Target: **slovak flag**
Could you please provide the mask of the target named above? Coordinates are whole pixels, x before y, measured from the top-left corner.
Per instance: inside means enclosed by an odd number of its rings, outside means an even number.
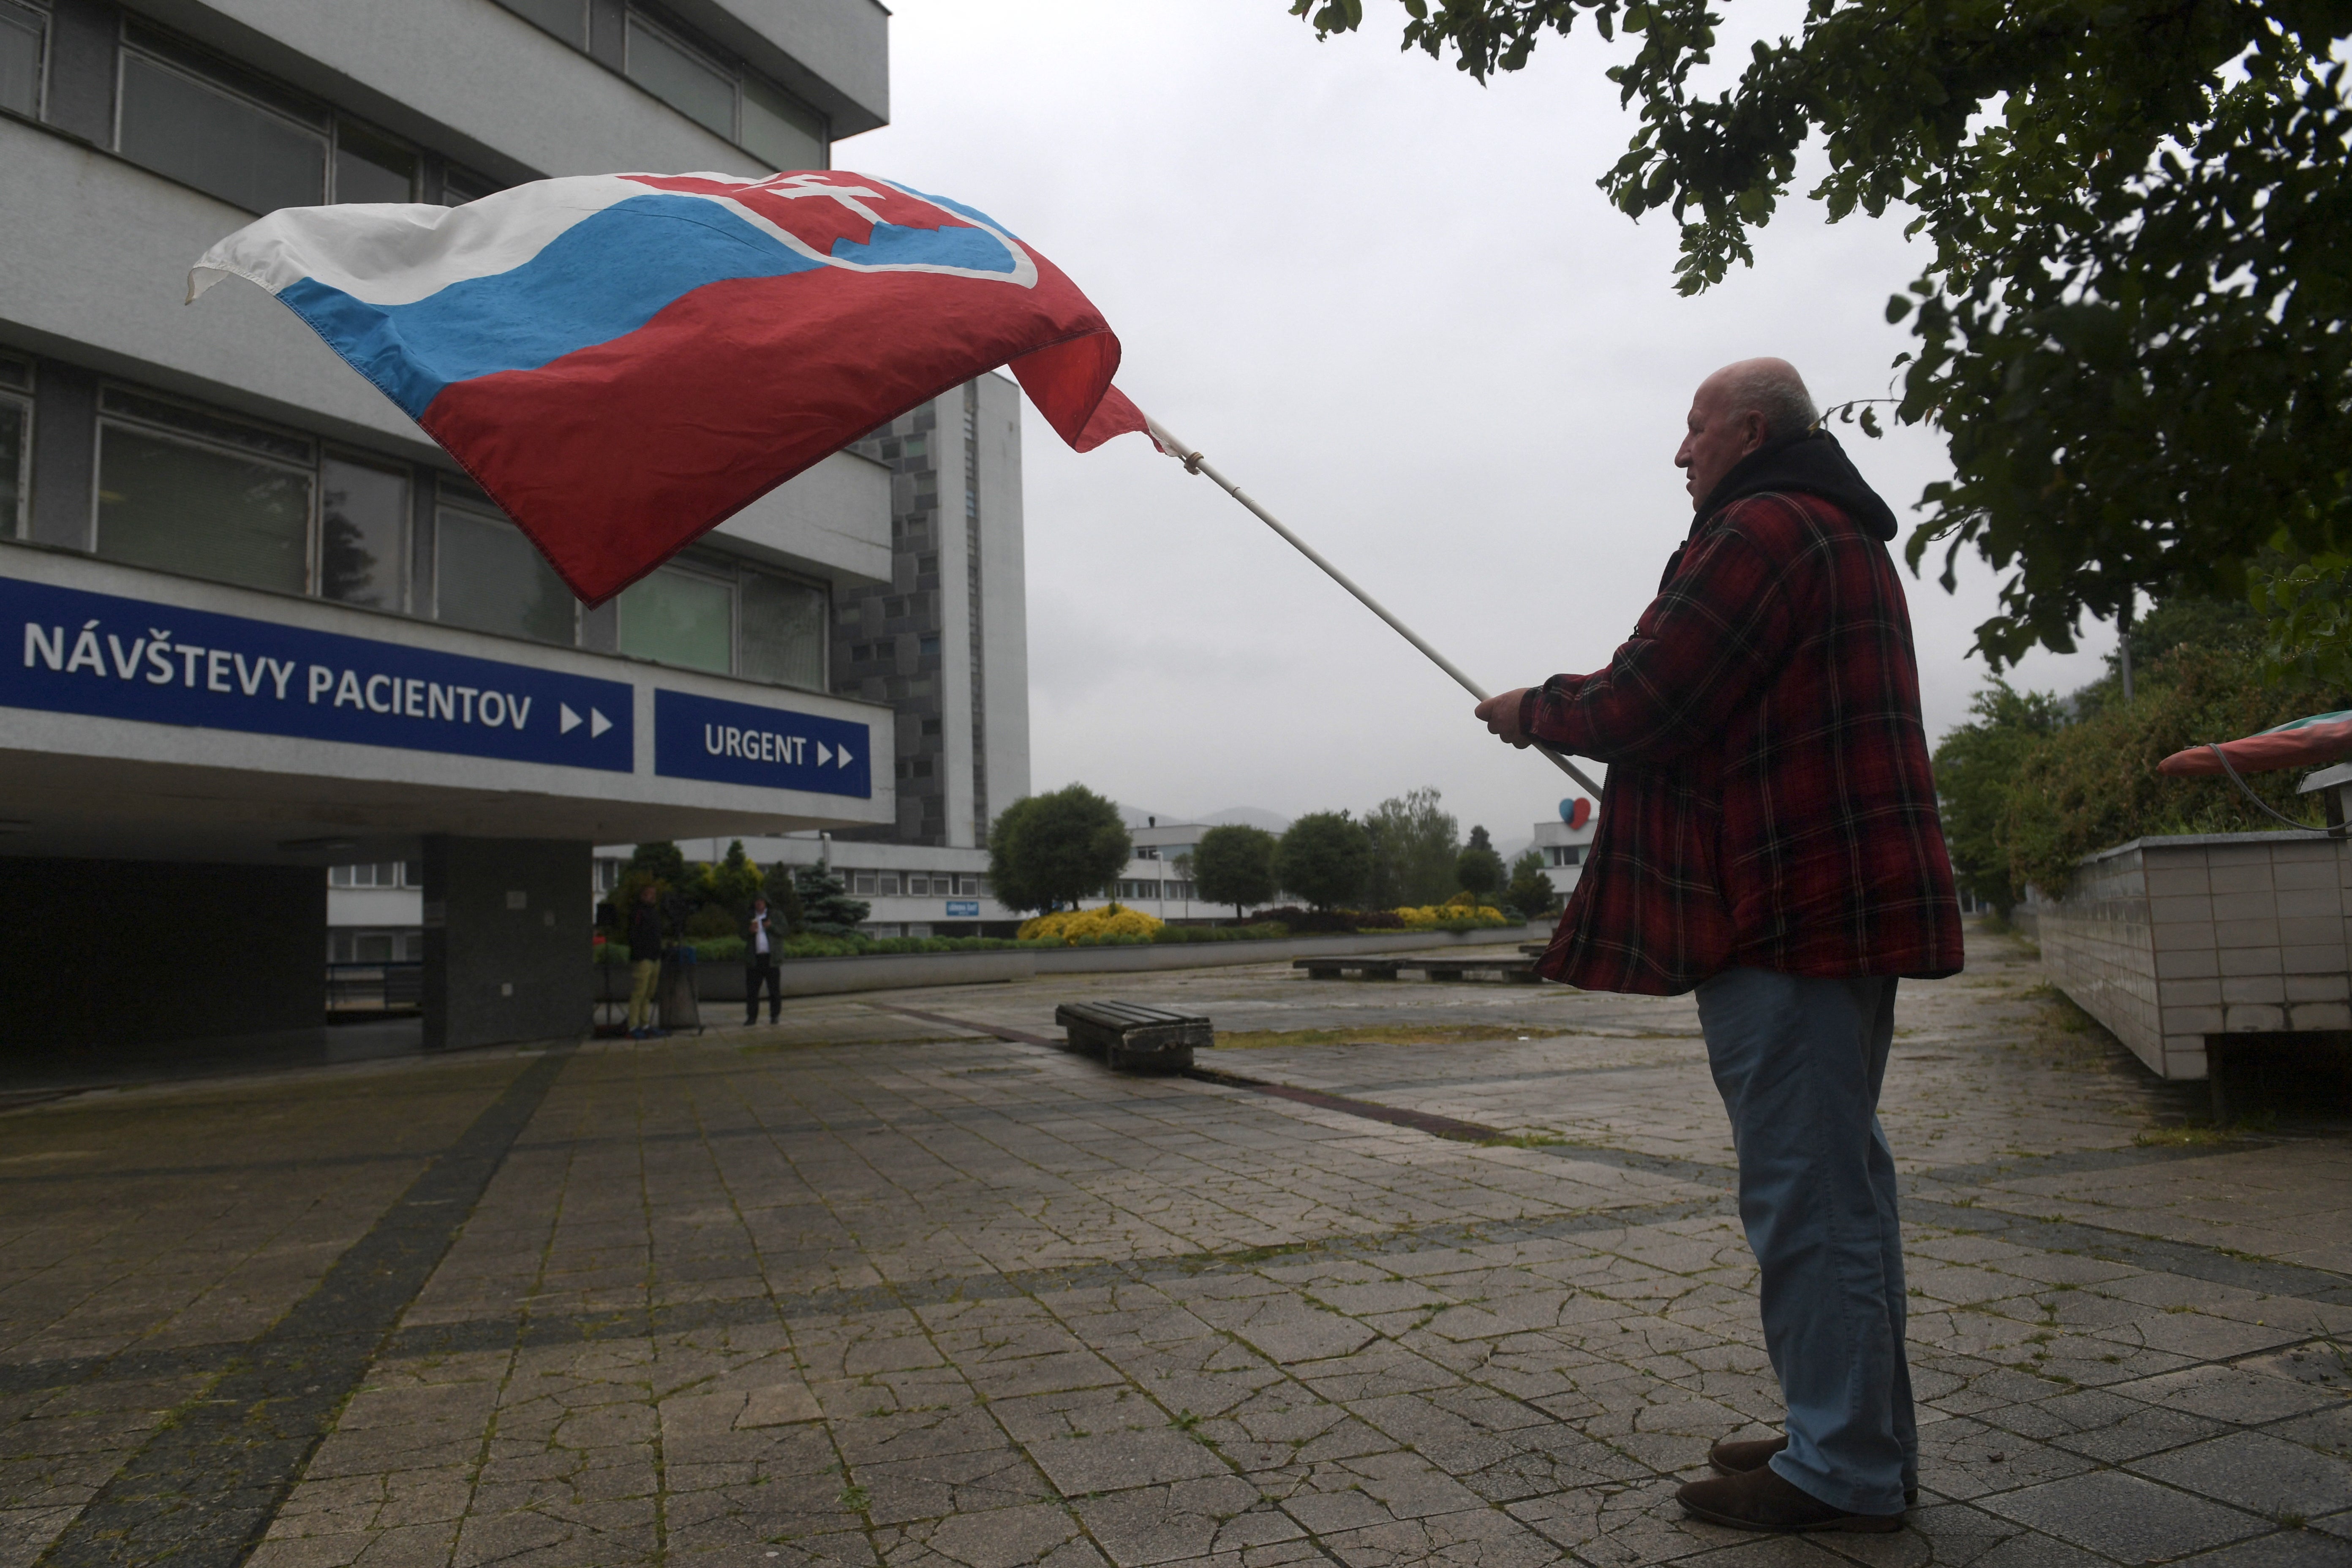
[[[191,270],[188,300],[229,276],[267,289],[438,441],[520,526],[580,599],[601,603],[761,495],[906,411],[980,374],[1007,364],[1051,426],[1081,452],[1147,421],[1111,384],[1121,350],[1103,317],[1058,268],[974,208],[870,176],[824,170],[746,178],[714,174],[585,175],[533,182],[458,206],[361,205],[282,209],[227,237]]]

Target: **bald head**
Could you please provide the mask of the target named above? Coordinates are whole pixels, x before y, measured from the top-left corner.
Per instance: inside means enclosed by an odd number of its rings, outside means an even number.
[[[1785,360],[1767,357],[1737,362],[1712,374],[1697,388],[1687,420],[1687,433],[1675,461],[1688,473],[1686,484],[1695,506],[1702,504],[1738,460],[1773,440],[1801,434],[1818,419],[1818,412],[1797,370]]]

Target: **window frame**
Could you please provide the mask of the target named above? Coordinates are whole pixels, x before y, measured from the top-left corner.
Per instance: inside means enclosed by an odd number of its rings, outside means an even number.
[[[208,452],[260,463],[307,477],[309,496],[304,542],[304,586],[297,596],[317,600],[321,486],[320,469],[321,442],[301,432],[282,429],[198,405],[125,383],[105,380],[99,385],[92,425],[87,547],[91,555],[107,560],[100,546],[105,434],[110,426]],[[307,465],[285,455],[215,435],[173,426],[163,420],[108,405],[110,393],[138,399],[167,411],[179,408],[194,418],[214,420],[231,428],[243,425],[261,438],[301,442],[310,448]],[[229,582],[226,585],[256,592],[282,594],[280,590]],[[123,562],[141,570],[166,570]]]
[[[619,74],[656,100],[707,132],[711,129],[638,81],[629,69],[630,28],[638,25],[692,60],[700,63],[729,82],[733,94],[729,132],[710,132],[755,158],[762,157],[742,142],[745,79],[756,77],[763,87],[814,121],[824,169],[832,168],[833,143],[832,117],[772,77],[717,45],[706,43],[663,10],[630,0],[625,8],[622,29],[623,45]]]
[[[47,107],[47,91],[54,31],[53,9],[43,0],[0,0],[0,5],[31,14],[37,21],[40,27],[34,85],[34,102],[25,117],[36,123],[43,122]],[[0,110],[0,113],[14,114],[18,111]]]
[[[320,139],[322,150],[320,186],[322,205],[338,205],[338,168],[344,124],[348,123],[360,139],[378,142],[409,154],[415,162],[410,179],[410,203],[420,202],[427,153],[419,145],[366,120],[185,39],[165,28],[126,12],[118,26],[109,151],[135,163],[121,149],[126,72],[132,56],[205,89],[225,95]],[[157,177],[185,184],[176,177],[138,163]],[[227,205],[239,205],[196,186],[187,186]],[[44,72],[48,53],[45,37]]]
[[[620,649],[621,621],[626,611],[620,602],[622,595],[614,595],[615,618],[614,626],[615,647],[622,656],[667,668],[692,670],[702,674],[718,674],[726,679],[740,679],[742,624],[740,573],[701,557],[681,554],[661,563],[639,581],[646,581],[665,571],[675,571],[683,575],[726,588],[729,609],[728,647],[728,669],[715,672],[694,666],[678,664]]]
[[[564,589],[572,607],[571,641],[564,643],[545,642],[527,635],[482,631],[444,620],[440,596],[445,552],[441,521],[443,512],[455,510],[472,519],[495,522],[521,533],[520,528],[486,496],[476,498],[446,473],[435,472],[432,479],[433,527],[430,615],[418,615],[416,618],[485,636],[514,637],[539,647],[580,647],[583,605],[566,584]],[[522,534],[527,548],[537,553],[537,546]]]
[[[416,528],[415,505],[418,483],[416,468],[394,458],[328,441],[320,441],[317,460],[318,479],[314,487],[315,580],[307,596],[345,609],[399,615],[412,618],[414,563]],[[387,473],[399,472],[406,489],[405,503],[400,521],[399,544],[394,559],[398,584],[387,605],[370,605],[327,596],[324,592],[324,529],[326,503],[325,467],[330,460]]]
[[[21,391],[13,386],[0,384],[0,403],[22,412],[24,435],[16,463],[15,516],[0,520],[0,538],[15,541],[26,538],[29,523],[30,484],[32,458],[36,438],[37,400],[29,389]],[[0,363],[12,365],[17,363],[12,357]],[[26,365],[26,382],[30,382],[30,366]]]

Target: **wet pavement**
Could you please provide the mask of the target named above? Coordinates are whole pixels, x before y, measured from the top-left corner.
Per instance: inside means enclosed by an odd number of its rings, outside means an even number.
[[[0,1115],[0,1563],[1076,1564],[1979,1563],[1996,1568],[2187,1560],[2222,1568],[2352,1563],[2352,1141],[2338,1124],[2290,1113],[2231,1137],[2187,1124],[2202,1093],[2157,1082],[2047,992],[2021,944],[1979,935],[1962,977],[1904,986],[1884,1118],[1904,1173],[1924,1496],[1899,1535],[1759,1538],[1684,1521],[1671,1495],[1717,1437],[1769,1431],[1780,1413],[1729,1195],[1731,1155],[1690,1003],[1501,985],[1309,981],[1274,967],[1087,977],[793,1002],[781,1027],[266,1072],[71,1095]],[[1223,1079],[1122,1077],[1049,1046],[1055,1005],[1093,996],[1209,1013],[1230,1045],[1202,1058]]]

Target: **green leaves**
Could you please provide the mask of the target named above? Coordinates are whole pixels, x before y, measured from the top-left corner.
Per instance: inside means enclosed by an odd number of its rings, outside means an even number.
[[[2348,0],[1908,0],[1897,5],[1810,0],[1798,37],[1753,47],[1735,86],[1709,99],[1689,93],[1690,73],[1711,58],[1719,18],[1698,0],[1412,0],[1402,40],[1480,79],[1521,67],[1546,33],[1565,36],[1586,12],[1606,37],[1622,23],[1632,49],[1607,71],[1638,124],[1601,187],[1628,216],[1664,208],[1681,224],[1676,288],[1696,294],[1753,260],[1751,238],[1788,193],[1799,150],[1817,137],[1828,171],[1808,194],[1835,217],[1904,205],[1932,252],[1924,278],[1886,304],[1887,321],[1912,322],[1898,421],[1935,425],[1948,438],[1955,476],[1922,494],[1927,515],[1906,552],[1916,569],[1931,543],[1944,545],[1944,582],[1965,548],[2002,572],[2000,613],[1979,627],[1978,646],[1997,668],[2034,645],[2067,649],[2084,616],[2114,617],[2138,595],[2236,592],[2265,550],[2293,563],[2352,547],[2352,149],[2346,67],[2331,51],[2352,29]],[[2329,658],[2339,637],[2318,608],[2331,566],[2308,581],[2270,575],[2267,606],[2289,623],[2279,647]],[[1360,5],[1297,0],[1323,33],[1360,26]]]

